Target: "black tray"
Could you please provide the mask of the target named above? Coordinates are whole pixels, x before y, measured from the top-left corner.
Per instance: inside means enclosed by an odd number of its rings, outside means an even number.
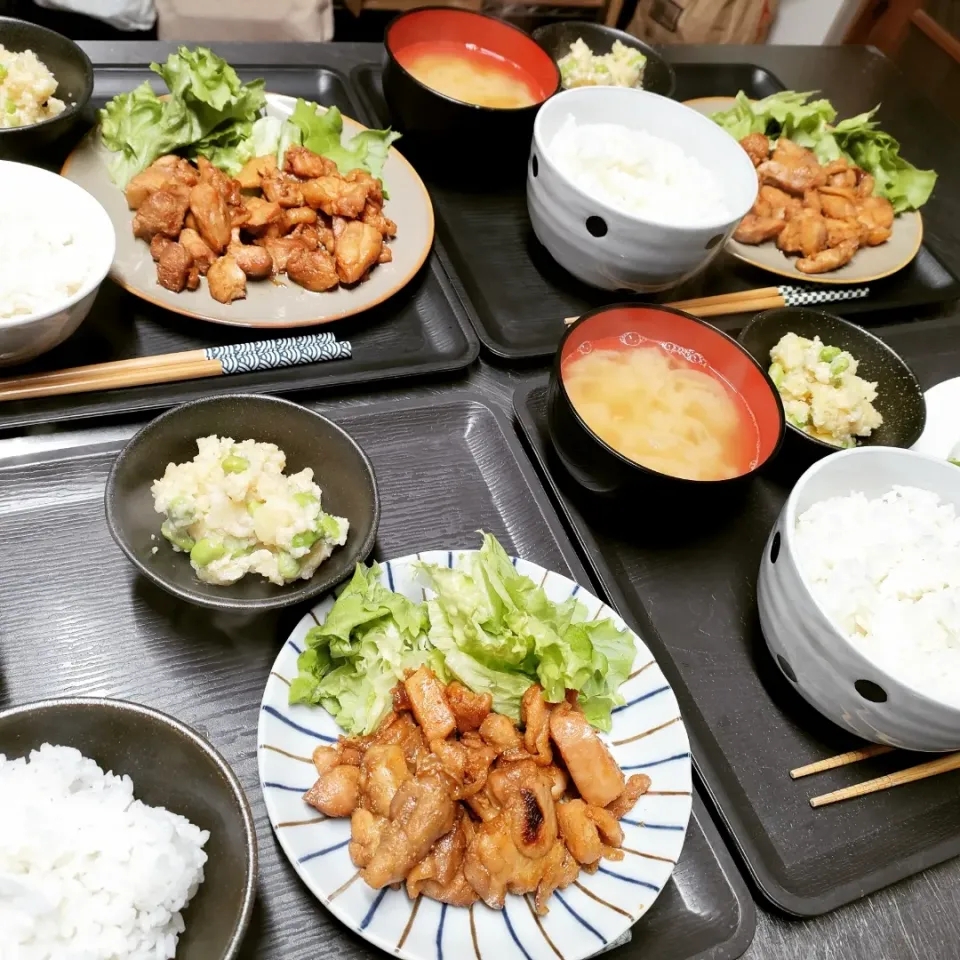
[[[434,253],[417,275],[403,290],[386,302],[358,316],[327,326],[341,339],[349,339],[353,347],[352,359],[218,378],[13,402],[0,404],[0,430],[38,423],[153,409],[195,399],[215,391],[278,392],[321,389],[414,376],[423,376],[464,369],[475,360],[480,349],[458,299]],[[275,335],[272,331],[219,325],[190,319],[159,309],[125,292],[108,280],[104,283],[90,313],[77,332],[61,346],[14,371],[18,374],[266,339]],[[237,69],[243,80],[264,77],[269,91],[300,96],[338,107],[347,115],[356,116],[361,112],[341,74],[321,67],[242,67]],[[131,89],[149,78],[159,91],[163,82],[145,66],[113,66],[96,69],[95,90],[87,118],[93,123],[94,110],[116,94]],[[62,145],[46,159],[46,166],[58,169],[67,149]],[[276,337],[301,335],[309,330],[276,331]]]
[[[765,475],[754,480],[745,504],[710,524],[682,531],[668,519],[660,523],[646,504],[606,507],[576,487],[556,460],[546,430],[546,388],[543,380],[517,388],[514,403],[521,431],[607,597],[651,647],[676,693],[690,736],[696,769],[762,893],[776,906],[797,916],[817,916],[960,853],[960,771],[814,811],[808,798],[930,759],[899,753],[794,782],[787,770],[861,746],[862,742],[825,720],[799,697],[770,659],[756,614],[756,580],[765,540],[788,494],[792,482]],[[885,328],[882,337],[911,363],[925,388],[960,371],[960,321],[948,318]]]
[[[7,546],[0,564],[0,590],[3,594],[1,707],[58,694],[128,697],[171,713],[204,732],[235,768],[253,804],[261,850],[258,908],[242,954],[246,958],[376,958],[383,955],[339,925],[297,878],[273,837],[258,785],[255,731],[263,686],[279,646],[304,609],[250,618],[204,610],[175,600],[138,575],[111,540],[103,517],[103,490],[108,471],[130,428],[82,432],[59,449],[42,449],[46,441],[35,437],[33,452],[22,453],[22,444],[0,443],[0,541]],[[375,555],[382,559],[428,549],[475,545],[478,527],[496,534],[509,550],[589,582],[506,418],[473,395],[456,390],[447,398],[336,407],[328,412],[362,444],[373,460],[384,504]],[[753,903],[699,798],[695,796],[693,819],[675,876],[627,944],[610,955],[621,960],[648,956],[663,960],[733,960],[745,951],[756,927]]]
[[[580,282],[557,265],[535,237],[527,214],[525,183],[494,193],[457,189],[427,180],[436,209],[438,231],[445,247],[442,253],[449,276],[457,278],[457,290],[485,349],[497,357],[514,361],[552,355],[563,332],[563,319],[605,304],[642,299],[625,292],[601,291]],[[870,298],[832,303],[826,308],[843,315],[879,311],[937,303],[960,297],[960,283],[924,244],[913,262],[895,275],[870,285]],[[747,64],[676,64],[677,99],[730,94],[742,89],[756,99],[785,88],[783,84],[764,68]],[[664,302],[777,285],[782,280],[722,252],[700,276],[666,293],[643,300]],[[382,93],[380,67],[364,65],[354,70],[351,77],[375,123],[384,125],[390,121]],[[713,318],[710,322],[729,332],[744,326],[746,314]]]

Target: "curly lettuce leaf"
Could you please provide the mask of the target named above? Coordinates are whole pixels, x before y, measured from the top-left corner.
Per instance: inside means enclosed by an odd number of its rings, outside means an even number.
[[[836,110],[827,99],[810,100],[815,94],[807,92],[784,91],[753,102],[740,90],[731,109],[712,114],[712,119],[739,141],[749,134],[763,133],[774,141],[782,135],[813,151],[823,164],[843,156],[872,175],[876,183],[876,193],[889,199],[896,213],[917,209],[927,202],[934,188],[937,174],[930,170],[919,170],[899,155],[900,145],[891,135],[877,129],[878,123],[873,118],[878,108],[836,123]]]

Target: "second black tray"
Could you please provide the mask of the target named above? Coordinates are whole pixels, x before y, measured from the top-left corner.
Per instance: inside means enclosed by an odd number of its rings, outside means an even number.
[[[661,517],[654,504],[604,504],[575,486],[556,459],[546,429],[546,386],[543,381],[517,389],[514,404],[521,431],[606,595],[650,646],[676,693],[691,741],[696,768],[761,892],[781,909],[802,917],[822,914],[960,853],[960,771],[820,809],[810,808],[808,798],[911,766],[930,758],[899,752],[795,782],[788,770],[862,746],[862,742],[824,719],[796,693],[769,656],[756,613],[756,582],[764,544],[796,477],[777,477],[777,463],[753,480],[745,501],[709,521],[683,525],[682,516]],[[960,320],[950,318],[885,327],[880,335],[911,365],[925,389],[960,372]]]
[[[0,443],[0,541],[9,547],[0,557],[2,664],[0,707],[49,696],[92,695],[133,698],[174,714],[208,737],[236,769],[254,809],[260,848],[258,907],[240,955],[247,960],[375,960],[385,955],[340,925],[296,877],[273,836],[258,785],[256,731],[263,688],[277,650],[305,610],[301,608],[253,617],[206,610],[175,600],[139,575],[110,538],[104,518],[103,491],[114,458],[132,429],[124,428],[71,439],[57,450],[22,442]],[[320,406],[361,444],[373,462],[383,500],[375,554],[379,560],[428,549],[476,546],[480,527],[496,535],[508,550],[588,583],[586,575],[506,417],[473,394],[452,390],[441,399]],[[746,951],[755,930],[755,910],[748,892],[697,794],[686,842],[674,875],[649,913],[634,927],[632,941],[609,954],[610,960],[734,960]]]
[[[641,299],[624,292],[603,292],[578,281],[555,262],[534,236],[527,213],[525,184],[495,192],[442,185],[426,179],[437,211],[438,228],[445,250],[445,262],[484,348],[497,357],[513,361],[548,356],[554,352],[563,331],[563,319],[609,303]],[[870,298],[829,304],[828,309],[844,315],[936,303],[960,297],[960,283],[925,245],[913,262],[899,273],[870,285]],[[749,64],[676,64],[678,100],[744,91],[758,99],[785,88],[768,70]],[[780,278],[745,264],[724,252],[700,276],[668,293],[645,299],[664,302],[778,285]],[[381,69],[373,65],[354,69],[352,79],[377,124],[390,123],[381,87]],[[744,325],[744,314],[714,318],[710,321],[728,332]]]
[[[208,395],[211,391],[286,392],[323,389],[407,377],[447,373],[468,367],[477,357],[479,346],[458,299],[434,253],[414,279],[388,301],[358,316],[318,328],[278,331],[225,326],[194,320],[164,311],[124,292],[109,280],[105,281],[87,319],[68,341],[30,364],[15,368],[17,375],[279,337],[294,336],[325,328],[352,342],[353,358],[278,370],[239,374],[226,377],[21,401],[0,404],[0,430],[53,421],[85,418],[160,408]],[[338,106],[346,115],[356,116],[360,111],[342,74],[317,66],[237,67],[243,80],[264,77],[267,90]],[[130,90],[147,79],[160,83],[145,65],[95,67],[95,90],[88,118],[93,123],[93,109],[120,92]],[[57,169],[65,152],[62,148],[45,158],[46,165]]]

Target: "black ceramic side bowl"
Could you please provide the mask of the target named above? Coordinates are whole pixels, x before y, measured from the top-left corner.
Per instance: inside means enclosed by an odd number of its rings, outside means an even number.
[[[926,423],[926,404],[919,382],[907,363],[884,342],[861,327],[834,315],[805,307],[786,307],[760,313],[744,327],[737,340],[767,370],[770,365],[770,350],[789,332],[810,339],[817,335],[825,345],[835,346],[847,351],[859,361],[858,376],[877,385],[877,396],[874,405],[883,418],[883,424],[868,437],[859,439],[858,444],[910,448],[919,438]],[[785,454],[800,467],[840,449],[810,435],[788,421]]]
[[[399,15],[387,26],[384,39],[385,55],[382,84],[393,124],[403,135],[403,151],[419,165],[439,177],[456,172],[461,182],[464,168],[471,172],[471,185],[477,189],[513,176],[519,181],[523,181],[535,116],[541,104],[560,89],[559,69],[546,52],[523,30],[495,17],[451,7],[421,7]],[[401,63],[405,49],[437,42],[459,46],[478,46],[522,68],[540,89],[541,99],[536,103],[522,108],[496,108],[471,104],[445,95],[420,82]]]
[[[14,18],[0,17],[0,44],[13,54],[31,49],[51,72],[57,81],[57,89],[53,95],[66,104],[64,111],[57,116],[33,125],[0,129],[0,158],[12,160],[36,160],[43,149],[68,132],[78,120],[93,91],[94,73],[91,61],[80,47],[71,40],[47,28]]]
[[[135,797],[150,806],[160,806],[185,817],[211,835],[204,849],[208,856],[204,881],[184,914],[186,929],[178,944],[177,960],[232,960],[237,956],[253,910],[256,893],[258,858],[256,831],[250,807],[239,781],[225,760],[203,737],[179,721],[158,711],[126,701],[88,698],[66,698],[38,701],[0,711],[0,753],[11,759],[23,757],[46,743],[75,748],[106,771],[132,778]]]
[[[548,387],[547,410],[548,431],[557,456],[569,474],[584,490],[606,497],[641,494],[645,505],[664,510],[677,504],[683,512],[714,504],[729,496],[740,496],[747,481],[778,453],[784,434],[784,411],[775,387],[763,368],[735,340],[699,318],[663,305],[622,303],[587,312],[565,331],[556,355]],[[757,456],[751,469],[734,477],[720,480],[693,480],[660,473],[631,460],[601,439],[583,419],[567,392],[564,382],[564,367],[582,353],[590,353],[598,344],[600,349],[634,349],[645,340],[652,344],[670,344],[697,355],[736,391],[749,410],[757,430]]]
[[[326,592],[350,576],[357,562],[364,561],[373,549],[380,516],[380,502],[373,467],[365,453],[347,433],[326,418],[292,402],[269,396],[224,395],[191,402],[164,413],[139,431],[117,457],[106,484],[105,503],[107,524],[116,542],[143,575],[178,598],[207,607],[254,613],[293,605]],[[168,463],[191,461],[197,454],[196,439],[210,435],[275,443],[286,455],[286,474],[292,474],[310,466],[323,495],[323,510],[351,522],[347,542],[322,563],[312,578],[278,586],[253,573],[228,586],[211,585],[197,579],[186,554],[175,551],[160,533],[161,515],[154,511],[151,483],[163,475]]]
[[[579,39],[583,40],[595,55],[603,55],[611,52],[614,41],[618,40],[627,47],[638,50],[646,56],[647,60],[641,85],[644,90],[667,97],[672,97],[676,87],[676,77],[673,67],[653,48],[641,40],[623,31],[602,24],[585,21],[563,21],[539,27],[531,35],[549,54],[556,62],[569,53],[571,45]]]

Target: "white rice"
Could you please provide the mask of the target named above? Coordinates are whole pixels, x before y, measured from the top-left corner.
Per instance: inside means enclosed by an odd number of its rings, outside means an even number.
[[[210,836],[179,815],[134,800],[131,778],[106,773],[75,749],[45,744],[26,759],[8,760],[0,753],[0,957],[11,960],[170,960],[185,925],[180,913],[200,886],[207,857],[202,848]]]
[[[0,204],[3,214],[0,218],[0,300],[0,318],[11,318],[54,310],[74,296],[91,276],[98,251],[91,241],[88,229],[84,235],[82,215],[59,198],[32,197],[28,200],[14,196],[12,184],[5,191],[0,184]]]
[[[712,172],[676,144],[645,132],[607,123],[580,125],[571,114],[554,137],[548,148],[549,157],[561,173],[587,194],[626,213],[668,225],[689,226],[723,223],[731,218],[723,190]]]
[[[796,519],[795,543],[800,569],[817,600],[851,642],[870,660],[914,690],[939,701],[960,707],[960,522],[952,504],[942,503],[936,493],[911,487],[894,487],[891,492],[871,501],[862,493],[829,499],[814,505]]]

